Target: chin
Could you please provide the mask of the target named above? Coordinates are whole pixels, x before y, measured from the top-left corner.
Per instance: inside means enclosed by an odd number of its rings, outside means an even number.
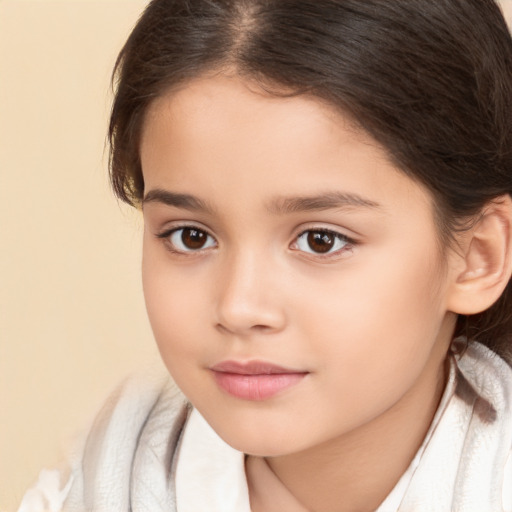
[[[295,450],[291,447],[285,447],[281,444],[273,442],[268,442],[268,440],[262,441],[263,442],[244,439],[238,440],[238,439],[233,442],[229,439],[224,439],[227,443],[235,449],[248,455],[263,457],[277,457],[293,453],[299,450]]]
[[[228,444],[235,449],[249,455],[264,457],[274,457],[286,455],[300,451],[306,447],[301,443],[297,443],[286,433],[276,433],[274,429],[268,428],[245,428],[241,425],[235,430],[232,428],[223,428],[215,425],[214,429],[221,438]]]

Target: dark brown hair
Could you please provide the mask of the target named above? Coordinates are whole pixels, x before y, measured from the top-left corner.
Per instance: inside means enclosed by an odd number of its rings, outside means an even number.
[[[110,168],[113,187],[118,197],[132,205],[139,205],[145,190],[139,154],[139,142],[145,115],[151,102],[168,90],[209,71],[228,69],[247,79],[254,80],[275,94],[312,94],[346,113],[385,147],[397,166],[431,191],[435,201],[440,232],[445,242],[462,224],[462,220],[476,215],[488,201],[512,192],[512,41],[499,7],[493,0],[153,0],[147,7],[119,55],[115,70],[116,92],[110,123]],[[512,341],[512,290],[510,283],[502,296],[487,312],[459,319],[455,334],[480,341],[505,356]]]

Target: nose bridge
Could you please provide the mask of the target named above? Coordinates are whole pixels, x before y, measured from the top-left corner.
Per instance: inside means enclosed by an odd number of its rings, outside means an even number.
[[[270,256],[254,249],[246,247],[234,251],[223,260],[218,286],[217,313],[217,321],[220,326],[233,333],[242,334],[256,330],[279,330],[284,324],[284,311],[276,295],[277,287],[275,282],[277,269]]]

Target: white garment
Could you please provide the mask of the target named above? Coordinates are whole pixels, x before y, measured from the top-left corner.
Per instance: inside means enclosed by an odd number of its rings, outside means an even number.
[[[65,500],[60,510],[70,512],[96,511],[209,512],[250,512],[248,492],[244,468],[244,455],[224,443],[170,382],[148,386],[130,380],[100,414],[89,436],[83,453],[73,465],[71,482],[66,492],[51,488],[45,498],[52,503]],[[377,512],[512,512],[512,370],[506,363],[482,345],[473,344],[457,364],[452,364],[448,384],[433,422],[422,446],[408,469]],[[18,512],[41,512],[47,509],[25,499]],[[38,491],[43,497],[46,490],[41,485]]]
[[[192,512],[207,510],[213,512],[250,512],[244,470],[243,455],[229,448],[215,433],[197,411],[192,410],[181,444],[176,473],[176,492],[179,512]],[[462,380],[457,378],[458,367],[452,360],[448,381],[439,406],[425,439],[410,465],[395,487],[376,512],[416,511],[421,512],[429,510],[438,512],[459,509],[453,508],[448,509],[438,508],[440,504],[436,499],[436,488],[439,484],[439,475],[443,473],[443,467],[447,468],[445,484],[453,480],[456,462],[471,463],[462,456],[450,461],[450,454],[455,452],[446,445],[453,443],[458,446],[452,433],[464,430],[465,424],[456,425],[452,419],[460,420],[459,410],[462,400],[456,396],[457,386]],[[503,506],[487,504],[489,482],[499,471],[483,476],[472,490],[473,494],[483,499],[468,498],[465,510],[477,512],[512,511],[512,479],[510,473],[507,478],[508,485],[503,487],[503,498],[508,498]],[[432,495],[422,492],[414,496],[409,495],[409,487],[423,489],[432,488]],[[426,459],[435,461],[430,467],[424,468]],[[508,471],[512,470],[512,457],[508,456]],[[490,355],[490,352],[478,346],[483,355]],[[231,468],[231,474],[222,470],[229,464]],[[465,411],[471,407],[465,403],[461,409]],[[443,451],[437,454],[437,446],[443,446]],[[226,506],[232,502],[236,502],[237,506]],[[233,478],[234,467],[238,473]],[[508,431],[512,435],[512,423]],[[442,460],[443,454],[447,460]]]

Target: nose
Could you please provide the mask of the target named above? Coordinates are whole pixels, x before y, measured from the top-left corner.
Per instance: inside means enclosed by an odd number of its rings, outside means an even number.
[[[245,252],[227,260],[223,263],[223,268],[219,275],[219,281],[217,294],[216,315],[217,328],[239,336],[247,336],[256,332],[265,333],[278,332],[284,328],[286,321],[284,306],[279,298],[281,294],[279,288],[277,276],[279,272],[269,259],[250,251]]]

